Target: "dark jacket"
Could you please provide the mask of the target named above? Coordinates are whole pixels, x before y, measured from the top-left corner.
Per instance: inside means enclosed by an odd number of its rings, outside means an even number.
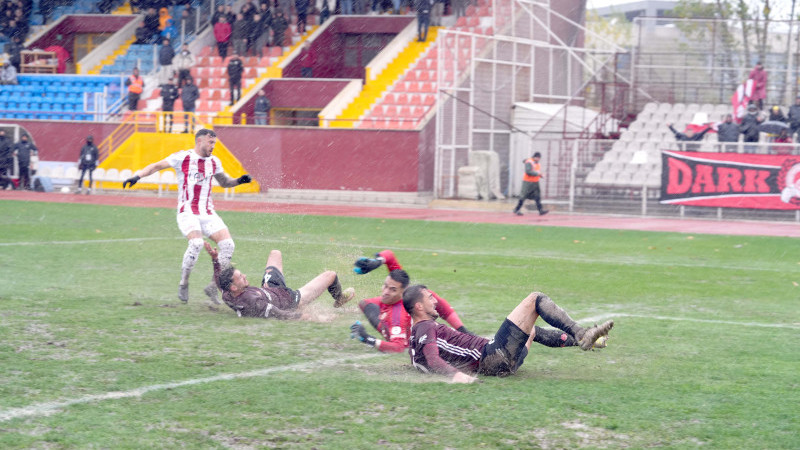
[[[174,109],[174,105],[175,101],[180,97],[179,90],[174,84],[165,84],[162,88],[161,92],[162,102],[162,110],[167,111],[171,111]]]
[[[788,120],[793,129],[800,127],[800,105],[793,105],[789,108],[788,115]]]
[[[11,147],[10,142],[7,137],[3,136],[0,139],[0,167],[9,167],[13,165],[13,152],[11,151]]]
[[[707,128],[701,132],[697,133],[690,137],[683,133],[679,132],[670,124],[669,129],[674,133],[676,140],[681,141],[698,141],[702,140],[704,136],[711,128]]]
[[[718,142],[738,142],[739,138],[740,130],[739,125],[733,122],[728,123],[724,122],[718,125]]]
[[[247,20],[243,19],[244,20],[237,20],[232,26],[232,31],[231,38],[235,40],[240,39],[247,39],[248,37],[249,24]]]
[[[172,64],[172,61],[175,56],[175,52],[171,45],[162,45],[159,50],[159,64],[163,66],[170,65]]]
[[[195,84],[185,84],[181,91],[181,96],[183,107],[185,111],[194,111],[195,107],[195,103],[199,96],[199,90]]]
[[[18,163],[20,167],[28,167],[30,164],[30,158],[32,154],[34,155],[38,154],[37,148],[29,141],[26,142],[20,141],[13,146],[12,150],[17,156]]]
[[[237,81],[241,80],[242,74],[244,70],[242,60],[239,58],[231,58],[227,66],[227,70],[230,80]]]
[[[742,119],[740,126],[740,130],[744,137],[745,142],[759,142],[759,133],[758,126],[760,122],[758,118],[757,114],[747,113]]]
[[[81,149],[79,160],[79,168],[82,169],[87,168],[93,170],[97,165],[99,157],[99,151],[97,147],[93,144],[87,142]]]
[[[271,107],[270,103],[266,96],[258,96],[255,102],[254,108],[254,112],[258,112],[265,113],[269,111]]]

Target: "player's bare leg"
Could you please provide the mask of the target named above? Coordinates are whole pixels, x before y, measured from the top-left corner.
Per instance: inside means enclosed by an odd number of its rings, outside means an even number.
[[[353,298],[355,293],[352,287],[342,291],[342,289],[335,271],[325,271],[316,277],[299,289],[301,295],[301,299],[299,307],[303,307],[317,298],[326,290],[328,291],[335,300],[334,307],[340,307]]]
[[[187,303],[189,296],[189,288],[188,283],[189,277],[194,266],[203,247],[202,233],[199,231],[191,231],[186,236],[188,243],[182,262],[181,279],[179,285],[178,297],[182,302]]]
[[[227,228],[225,228],[209,236],[218,246],[219,250],[218,260],[221,267],[225,267],[229,265],[235,248],[235,245]],[[211,301],[216,304],[221,304],[218,295],[218,289],[212,275],[211,283],[204,288],[204,292]]]
[[[281,273],[285,275],[285,273],[283,270],[282,259],[282,255],[281,251],[277,250],[271,250],[267,260],[266,267],[272,266],[277,268]]]

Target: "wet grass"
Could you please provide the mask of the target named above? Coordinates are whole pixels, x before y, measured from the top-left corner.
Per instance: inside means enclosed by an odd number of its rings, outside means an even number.
[[[505,315],[531,290],[543,290],[581,322],[608,315],[616,321],[608,349],[593,352],[535,347],[517,375],[468,386],[445,385],[439,378],[417,374],[406,355],[381,355],[349,338],[349,325],[361,316],[354,304],[335,311],[326,295],[313,307],[331,321],[325,323],[240,319],[224,306],[212,306],[201,293],[212,272],[207,257],[202,257],[193,275],[188,306],[176,299],[179,264],[186,244],[177,231],[173,210],[0,201],[0,431],[0,448],[141,448],[145,447],[238,448],[526,448],[623,447],[796,448],[800,442],[797,341],[800,336],[800,249],[796,239],[404,221],[223,212],[236,241],[235,263],[257,281],[270,248],[282,249],[287,282],[297,287],[324,269],[338,270],[343,284],[355,286],[359,298],[378,295],[384,272],[359,277],[350,272],[354,258],[392,247],[415,281],[427,284],[450,301],[470,329],[491,336]]]

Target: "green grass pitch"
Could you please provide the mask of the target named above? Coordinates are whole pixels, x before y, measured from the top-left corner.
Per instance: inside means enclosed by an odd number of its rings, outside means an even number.
[[[221,212],[236,241],[235,264],[253,280],[259,280],[270,248],[283,250],[286,281],[295,288],[325,269],[337,269],[344,286],[355,286],[358,298],[378,296],[385,271],[358,276],[351,271],[353,259],[391,247],[416,283],[425,283],[450,301],[469,329],[486,336],[492,335],[508,312],[531,290],[544,291],[581,323],[615,319],[608,348],[595,352],[535,346],[517,375],[505,378],[485,377],[475,385],[453,385],[414,371],[406,354],[383,355],[349,338],[349,324],[362,317],[354,302],[336,310],[325,293],[313,307],[329,321],[320,323],[237,318],[225,305],[213,307],[201,293],[212,271],[204,252],[191,278],[191,302],[184,306],[176,299],[181,259],[186,244],[176,228],[174,210],[2,201],[0,208],[0,448],[578,448],[800,448],[800,351],[800,248],[797,239],[706,235]]]

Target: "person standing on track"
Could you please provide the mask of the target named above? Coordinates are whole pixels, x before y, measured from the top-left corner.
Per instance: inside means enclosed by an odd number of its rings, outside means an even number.
[[[519,201],[513,212],[517,215],[522,215],[521,209],[525,200],[528,199],[534,200],[540,215],[546,215],[549,211],[543,208],[541,201],[541,193],[539,181],[543,176],[540,163],[541,153],[535,152],[532,157],[523,161],[525,165],[525,172],[523,176],[523,183]]]
[[[177,152],[160,161],[151,164],[139,170],[123,182],[123,189],[134,185],[142,178],[164,169],[172,168],[176,171],[179,190],[178,195],[177,220],[179,228],[188,241],[188,246],[183,257],[178,296],[183,303],[189,302],[189,276],[204,245],[203,236],[208,237],[219,246],[219,263],[225,266],[229,264],[235,248],[234,242],[226,225],[215,211],[211,197],[212,177],[216,179],[220,186],[228,188],[251,182],[252,178],[246,174],[234,179],[225,173],[218,157],[212,155],[216,139],[214,131],[207,129],[201,129],[195,135],[195,148]],[[213,302],[218,303],[216,283],[212,283],[205,288],[205,293]]]

